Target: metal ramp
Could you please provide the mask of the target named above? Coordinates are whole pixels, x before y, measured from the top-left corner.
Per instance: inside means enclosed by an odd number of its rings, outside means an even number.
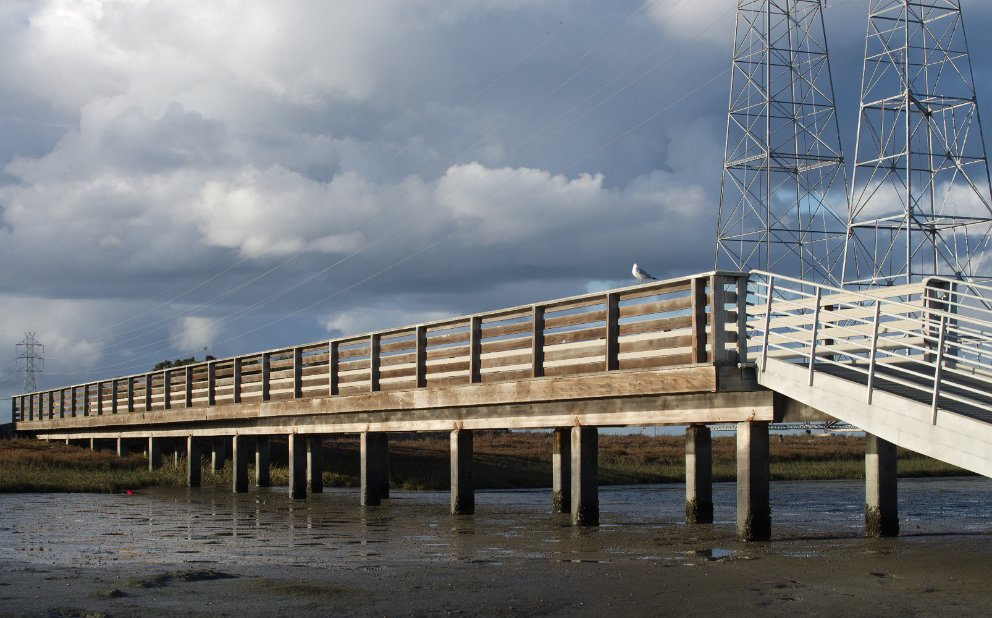
[[[747,304],[748,357],[757,361],[759,384],[898,445],[992,478],[992,312],[986,299],[992,298],[992,287],[940,278],[867,292],[853,292],[755,270],[749,278]]]

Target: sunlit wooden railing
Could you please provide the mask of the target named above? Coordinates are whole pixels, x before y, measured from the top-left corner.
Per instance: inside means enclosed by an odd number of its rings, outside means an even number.
[[[714,272],[366,334],[272,350],[174,368],[13,396],[13,419],[20,422],[133,413],[167,413],[171,410],[322,397],[339,397],[372,392],[513,381],[534,378],[698,364],[735,364],[746,355],[746,342],[736,334],[743,330],[746,274]]]

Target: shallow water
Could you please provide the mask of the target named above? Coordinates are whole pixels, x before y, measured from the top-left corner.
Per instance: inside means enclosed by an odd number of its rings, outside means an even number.
[[[716,523],[712,526],[686,526],[682,523],[684,490],[681,484],[600,488],[601,527],[589,529],[572,528],[566,515],[551,515],[549,490],[477,491],[475,517],[449,516],[447,492],[396,492],[380,507],[360,508],[357,490],[332,489],[303,501],[290,501],[284,487],[235,494],[219,489],[172,490],[150,489],[131,495],[71,494],[0,494],[0,560],[38,564],[79,566],[131,562],[146,564],[231,564],[325,565],[371,571],[383,560],[429,564],[438,561],[463,561],[498,564],[505,560],[531,558],[566,562],[652,560],[722,560],[742,550],[734,542],[735,485],[724,483],[714,485]],[[983,478],[905,479],[900,481],[900,519],[903,536],[992,533],[992,480]],[[854,480],[821,482],[775,482],[771,488],[774,538],[850,538],[862,535],[863,484]],[[780,551],[795,553],[795,558],[816,558],[815,552],[798,552],[791,546]]]

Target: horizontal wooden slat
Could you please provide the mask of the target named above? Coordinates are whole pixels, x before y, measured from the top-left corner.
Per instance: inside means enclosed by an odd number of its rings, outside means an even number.
[[[564,316],[554,317],[545,317],[545,330],[551,330],[563,327],[581,325],[592,323],[605,321],[606,317],[606,310],[598,310],[589,312],[573,314]]]
[[[686,297],[658,301],[624,306],[620,307],[619,315],[622,318],[686,310],[691,308],[691,298]]]

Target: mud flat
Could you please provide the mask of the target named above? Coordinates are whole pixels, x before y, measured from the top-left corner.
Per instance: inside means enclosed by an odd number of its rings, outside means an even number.
[[[335,490],[299,503],[277,490],[239,495],[218,491],[155,490],[139,495],[25,494],[0,498],[0,616],[239,615],[284,615],[300,611],[328,615],[712,615],[717,614],[806,615],[986,615],[992,596],[987,580],[992,561],[992,484],[984,479],[942,479],[902,483],[903,537],[881,541],[860,539],[857,482],[773,483],[774,541],[746,545],[735,541],[732,514],[733,485],[717,484],[717,524],[690,528],[679,523],[679,486],[617,488],[601,491],[602,527],[573,529],[565,518],[547,514],[547,491],[479,492],[475,518],[455,518],[445,513],[446,493],[398,492],[385,506],[360,510],[354,490]]]

